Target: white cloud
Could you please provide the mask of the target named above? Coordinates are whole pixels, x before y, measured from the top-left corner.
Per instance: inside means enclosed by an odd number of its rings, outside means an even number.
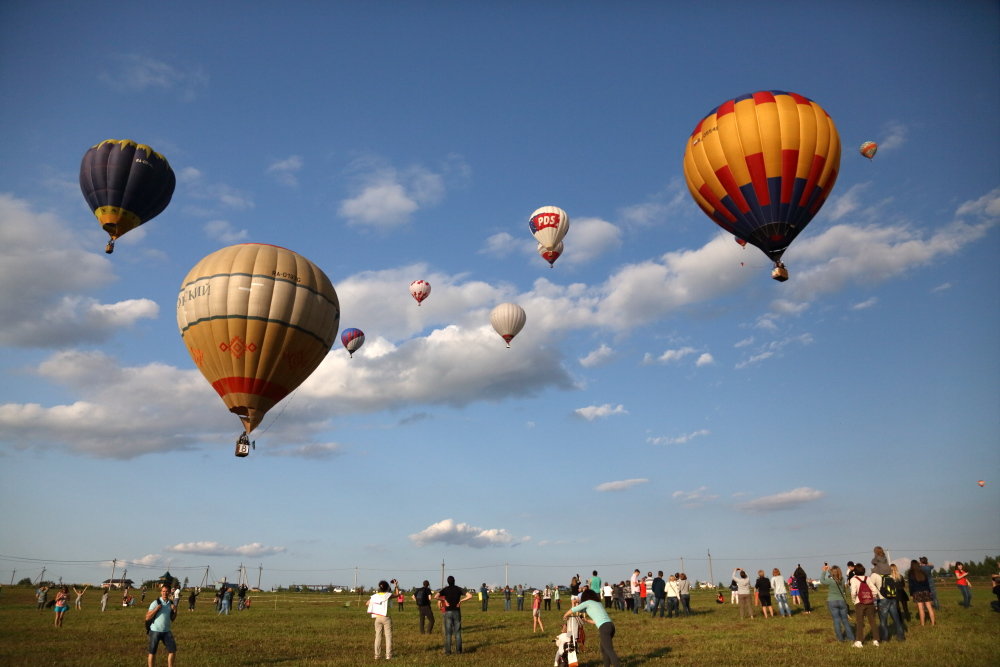
[[[931,293],[938,293],[946,291],[951,289],[953,285],[949,282],[938,285],[931,289]]]
[[[711,365],[715,363],[714,357],[709,353],[702,353],[698,358],[696,362],[696,367],[701,367]]]
[[[817,501],[825,496],[824,492],[807,487],[801,487],[792,490],[758,498],[737,505],[736,507],[744,512],[763,513],[775,511],[794,509],[811,502]]]
[[[637,485],[644,484],[650,481],[646,478],[636,478],[632,479],[606,482],[600,484],[595,487],[595,490],[599,492],[614,492],[623,491]]]
[[[584,264],[604,254],[621,246],[621,230],[613,224],[598,218],[589,217],[572,220],[570,230],[565,240],[566,250],[559,260],[560,264],[569,264],[573,265]]]
[[[994,219],[1000,217],[1000,187],[988,193],[980,198],[963,203],[956,211],[956,216],[965,216],[972,215]]]
[[[531,244],[521,239],[515,239],[514,236],[506,232],[499,232],[488,237],[485,242],[484,247],[477,252],[500,258],[506,257],[518,250],[527,251],[531,251]]]
[[[219,215],[221,210],[239,211],[251,209],[255,207],[252,196],[238,189],[222,183],[212,183],[201,170],[193,167],[183,167],[176,172],[178,183],[184,185],[186,195],[192,199],[204,203],[204,206],[196,205],[187,205],[184,210],[202,217],[213,217]]]
[[[274,162],[267,167],[266,172],[273,175],[280,184],[295,188],[298,184],[297,175],[303,165],[303,160],[301,156],[297,155],[292,155],[288,157]]]
[[[690,508],[698,507],[707,502],[717,499],[719,495],[708,493],[708,486],[701,486],[694,490],[690,491],[684,491],[680,490],[673,492],[671,497],[676,500],[680,501],[683,507]]]
[[[878,303],[878,297],[870,297],[870,298],[852,305],[850,309],[857,310],[864,310],[870,308],[874,306]]]
[[[737,369],[745,368],[756,364],[781,354],[789,345],[800,345],[805,346],[813,343],[813,337],[807,333],[790,336],[777,340],[773,340],[757,347],[755,352],[745,359],[736,364]]]
[[[286,547],[266,546],[258,542],[234,547],[224,545],[214,541],[199,541],[182,543],[166,547],[165,551],[182,554],[209,556],[229,556],[260,557],[283,553],[287,551]]]
[[[343,446],[337,443],[311,443],[287,448],[266,450],[266,454],[272,456],[293,457],[317,460],[329,459],[343,454]]]
[[[172,65],[166,62],[138,54],[119,54],[112,57],[111,67],[98,75],[101,81],[117,90],[125,90],[145,93],[150,91],[173,92],[177,93],[183,101],[189,102],[194,100],[199,92],[207,86],[209,78],[200,67],[185,69]]]
[[[591,368],[603,365],[610,361],[614,355],[614,350],[605,344],[601,344],[599,347],[593,350],[579,360],[580,365],[586,368]]]
[[[646,439],[648,443],[656,445],[665,445],[684,444],[695,438],[710,435],[709,429],[700,429],[690,433],[672,437],[664,436],[650,437]]]
[[[232,244],[244,241],[250,236],[246,229],[236,229],[229,221],[218,219],[206,222],[203,228],[208,237],[227,244]]]
[[[656,358],[656,361],[663,364],[668,364],[678,362],[684,358],[697,352],[694,347],[688,347],[666,350],[660,356]]]
[[[456,523],[453,519],[449,518],[433,524],[415,534],[410,534],[409,539],[418,546],[425,546],[436,543],[477,548],[509,546],[525,540],[526,538],[517,539],[512,536],[507,529],[485,529],[465,523]]]
[[[628,414],[627,410],[624,409],[623,405],[612,406],[609,404],[605,404],[598,406],[588,406],[574,410],[575,414],[589,421],[593,421],[599,418],[605,418],[614,415],[619,415]]]
[[[367,159],[356,162],[354,169],[359,172],[353,195],[341,202],[339,213],[352,224],[384,231],[407,224],[413,214],[419,209],[435,205],[443,199],[446,190],[444,176],[418,164],[402,171],[387,165],[376,159]]]
[[[126,564],[144,567],[159,567],[165,565],[167,561],[159,554],[148,554],[138,558],[128,560]],[[119,561],[117,565],[121,565],[121,561]]]
[[[103,342],[141,319],[155,319],[158,314],[158,306],[149,299],[133,299],[107,304],[83,295],[86,291],[96,290],[116,280],[111,264],[104,255],[81,250],[85,246],[101,247],[98,243],[85,243],[70,226],[53,214],[35,211],[24,201],[7,194],[0,194],[0,344],[22,347],[56,347],[82,343]]]
[[[897,121],[892,121],[887,123],[883,128],[883,135],[879,143],[878,151],[890,151],[898,148],[904,145],[907,139],[908,129],[905,125]]]

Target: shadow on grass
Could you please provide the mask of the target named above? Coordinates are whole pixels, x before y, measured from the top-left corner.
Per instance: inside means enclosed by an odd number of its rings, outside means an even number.
[[[621,661],[630,665],[641,665],[668,656],[672,650],[670,647],[661,647],[642,655],[635,656],[631,656],[626,660]],[[592,664],[596,665],[600,665],[604,662],[599,659]]]

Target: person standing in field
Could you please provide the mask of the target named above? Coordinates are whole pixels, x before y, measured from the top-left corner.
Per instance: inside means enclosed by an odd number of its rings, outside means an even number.
[[[934,580],[933,572],[934,564],[929,562],[927,556],[922,556],[919,560],[920,567],[922,568],[925,573],[929,586],[933,609],[939,609],[939,602],[936,590],[936,584]]]
[[[861,648],[865,638],[865,623],[867,622],[871,630],[873,646],[878,647],[879,643],[880,630],[876,625],[876,605],[881,596],[879,589],[881,585],[881,577],[876,574],[865,576],[866,568],[858,562],[855,566],[855,576],[850,579],[850,590],[855,609],[855,617],[856,627],[854,647]]]
[[[685,616],[691,616],[690,601],[690,584],[685,572],[680,572],[678,583],[679,596],[682,608]]]
[[[664,604],[665,592],[665,584],[662,571],[658,571],[658,575],[653,579],[651,587],[654,599],[651,614],[655,618],[658,609],[661,618],[663,617],[665,602]]]
[[[50,587],[44,586],[39,586],[36,590],[37,611],[44,609],[47,603],[47,593]]]
[[[555,602],[557,610],[561,610],[560,593],[558,585],[552,585],[552,600]]]
[[[897,641],[905,641],[904,627],[899,610],[897,600],[902,591],[902,580],[895,565],[890,565],[888,574],[881,576],[880,592],[881,596],[877,604],[880,626],[880,639],[885,642],[889,637],[889,619],[894,622]]]
[[[544,610],[551,610],[551,588],[548,584],[543,588],[542,597]]]
[[[753,594],[751,582],[747,574],[744,570],[737,568],[733,574],[733,580],[737,583],[738,605],[741,620],[745,617],[753,619],[752,593]]]
[[[849,608],[845,586],[845,582],[842,571],[839,566],[835,565],[831,567],[825,564],[821,577],[821,582],[828,585],[827,606],[833,621],[835,637],[838,641],[855,641],[855,636],[849,618]]]
[[[381,580],[378,584],[377,591],[371,595],[367,608],[367,611],[374,620],[375,635],[374,644],[374,660],[381,660],[382,645],[384,636],[385,654],[386,660],[390,660],[392,656],[392,623],[389,614],[389,602],[393,594],[387,581]]]
[[[957,587],[963,598],[961,605],[968,609],[971,605],[971,586],[968,579],[968,573],[964,569],[964,564],[956,561],[954,574],[956,578]]]
[[[921,565],[917,560],[912,560],[908,574],[908,580],[911,597],[917,605],[919,618],[921,626],[925,625],[925,616],[929,616],[932,627],[936,624],[931,587],[931,577],[927,574],[926,567]]]
[[[75,599],[75,608],[78,610],[82,610],[82,601],[84,593],[89,589],[89,585],[85,585],[82,591],[77,590],[75,586],[73,587],[73,591],[76,596]]]
[[[771,584],[770,580],[765,574],[763,570],[759,570],[757,579],[754,586],[759,604],[764,618],[773,617],[773,608],[771,605]]]
[[[804,614],[811,614],[811,608],[809,598],[809,584],[808,577],[800,563],[794,572],[794,576],[796,580],[796,584],[802,603]]]
[[[489,592],[488,588],[484,582],[483,582],[479,591],[480,598],[481,602],[481,608],[484,613],[488,610]]]
[[[425,618],[428,623],[427,634],[432,633],[435,621],[431,603],[432,592],[429,586],[429,581],[424,580],[420,588],[415,589],[412,598],[416,604],[419,615],[419,622],[420,634],[424,634]]]
[[[592,590],[585,590],[581,596],[581,602],[567,611],[563,618],[567,620],[572,613],[586,612],[587,620],[598,628],[603,663],[604,667],[619,666],[619,659],[614,649],[613,640],[615,633],[615,626],[601,603],[599,594]]]
[[[791,617],[791,612],[787,598],[787,590],[785,582],[778,568],[773,568],[771,580],[773,594],[778,604],[779,610],[779,614],[783,617]]]
[[[525,594],[523,585],[519,584],[516,589],[517,611],[524,611],[524,600]]]
[[[665,599],[665,604],[667,611],[667,618],[680,617],[680,584],[677,575],[670,575],[664,585]]]
[[[537,589],[533,591],[532,604],[533,633],[536,632],[536,628],[540,627],[543,633],[544,631],[544,625],[541,619],[540,610],[541,612],[541,593]]]
[[[194,587],[189,594],[188,599],[189,611],[194,611],[197,597],[201,593]]]
[[[605,608],[611,608],[613,602],[614,588],[611,583],[606,581],[603,585],[602,591],[602,595],[604,602]]]
[[[505,585],[503,592],[504,600],[504,611],[510,611],[511,607],[512,591],[509,585]]]
[[[598,576],[598,571],[593,569],[592,576],[590,579],[590,589],[594,591],[600,600],[602,588],[602,580],[600,576]]]
[[[176,645],[172,630],[172,622],[176,616],[176,608],[170,597],[170,587],[165,584],[161,588],[161,595],[151,603],[145,616],[147,622],[152,621],[149,626],[148,641],[148,652],[147,661],[148,667],[154,666],[158,645],[162,642],[167,651],[167,667],[173,667],[176,653]]]
[[[455,579],[450,574],[447,578],[448,585],[439,591],[437,598],[444,604],[444,654],[451,654],[452,638],[454,638],[457,653],[462,653],[461,616],[460,604],[472,598],[472,594],[455,585]]]
[[[65,614],[69,609],[68,595],[68,589],[66,586],[62,586],[56,595],[54,608],[55,614],[55,627],[62,627]]]
[[[890,576],[896,580],[898,590],[897,593],[897,604],[900,616],[904,624],[904,630],[908,629],[905,625],[911,620],[911,616],[908,607],[909,596],[906,589],[906,580],[901,574],[897,565],[891,563],[890,568]]]
[[[218,614],[221,615],[229,615],[231,605],[232,595],[231,588],[225,587],[220,593],[220,601],[221,601]]]
[[[110,586],[104,589],[101,598],[100,604],[102,613],[106,610],[106,608],[109,596],[109,592]]]
[[[639,581],[640,577],[640,570],[636,567],[630,578],[631,608],[634,614],[638,614],[639,607],[640,589]],[[575,603],[574,604],[579,603],[579,600]]]

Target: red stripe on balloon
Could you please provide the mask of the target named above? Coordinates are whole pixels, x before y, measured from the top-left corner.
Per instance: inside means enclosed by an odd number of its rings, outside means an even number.
[[[791,200],[792,192],[795,180],[798,158],[798,150],[782,150],[781,204],[791,204]]]
[[[807,179],[807,181],[798,205],[803,207],[807,205],[821,173],[825,162],[825,158],[821,156],[815,155]]]
[[[703,184],[699,189],[699,193],[713,206],[715,213],[724,217],[728,222],[733,223],[737,221],[737,219],[723,204],[721,200],[717,197],[715,195],[707,184]]]
[[[743,195],[728,165],[717,169],[715,174],[737,208],[742,213],[747,213],[750,208]]]
[[[276,402],[288,395],[289,391],[286,387],[257,378],[239,377],[225,377],[213,382],[212,386],[222,398],[231,393],[242,393],[265,397]]]
[[[761,206],[767,206],[771,204],[769,190],[767,184],[767,179],[763,153],[757,153],[755,154],[746,156],[745,161],[749,171],[758,203]]]

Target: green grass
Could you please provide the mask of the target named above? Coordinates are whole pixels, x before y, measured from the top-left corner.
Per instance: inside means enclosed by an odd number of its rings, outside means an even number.
[[[959,595],[953,586],[941,586],[938,625],[922,627],[914,619],[906,643],[889,642],[876,649],[867,644],[860,650],[835,642],[823,590],[812,595],[816,610],[812,615],[797,613],[791,618],[740,620],[735,605],[717,605],[709,592],[695,592],[692,597],[693,617],[663,620],[618,611],[611,614],[617,628],[615,644],[623,665],[875,665],[1000,665],[1000,614],[990,611],[988,587],[974,587],[974,605],[969,611],[958,606]],[[188,612],[184,600],[173,630],[178,643],[177,665],[358,665],[372,662],[374,628],[361,603],[346,594],[254,594],[252,609],[225,617],[216,615],[208,595],[201,596],[196,612]],[[6,586],[0,595],[0,665],[145,665],[146,647],[142,608],[110,607],[101,614],[98,594],[87,592],[83,611],[70,610],[61,629],[53,628],[53,611],[36,611],[31,588]],[[409,600],[402,612],[392,609],[395,662],[405,665],[551,665],[562,611],[542,612],[547,632],[532,634],[530,612],[503,612],[503,600],[494,598],[485,614],[474,599],[465,605],[463,621],[464,655],[442,656],[442,625],[439,613],[433,635],[419,635],[417,610]],[[602,665],[595,630],[589,624],[589,640],[580,665]],[[157,664],[167,664],[162,648]]]

